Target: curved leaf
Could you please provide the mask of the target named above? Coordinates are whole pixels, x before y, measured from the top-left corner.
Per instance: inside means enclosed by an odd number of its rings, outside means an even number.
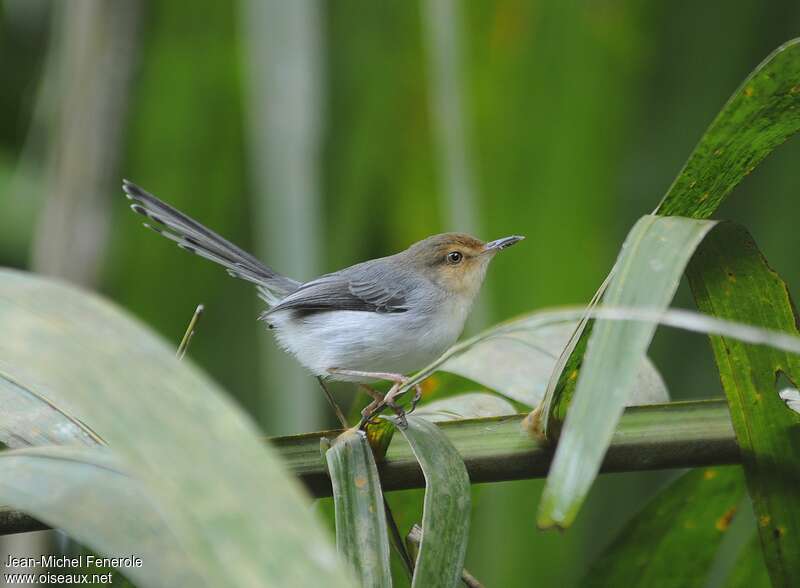
[[[656,209],[654,214],[700,218],[708,218],[738,183],[751,172],[770,152],[800,129],[800,39],[793,39],[779,47],[757,66],[734,93],[701,138],[685,165]],[[557,427],[564,419],[584,356],[589,335],[594,323],[584,316],[568,347],[559,359],[541,406],[541,432],[547,436],[553,435]],[[615,270],[611,271],[592,299],[589,308],[599,303]]]
[[[504,323],[485,332],[482,338],[467,350],[448,359],[439,369],[470,379],[518,402],[534,407],[541,401],[558,358],[567,345],[577,326],[577,321],[527,326],[530,314]],[[637,377],[631,404],[644,404],[669,401],[669,393],[658,371],[649,359],[645,358]]]
[[[512,404],[500,397],[492,394],[476,392],[467,392],[426,403],[415,410],[414,414],[432,422],[510,415],[518,413]]]
[[[774,586],[800,585],[800,504],[797,499],[798,477],[800,470],[800,415],[786,407],[775,386],[781,373],[795,383],[800,382],[800,357],[768,347],[751,345],[727,338],[711,337],[712,347],[729,405],[737,440],[742,450],[742,461],[764,551],[764,557]],[[749,320],[761,326],[799,336],[797,317],[786,284],[768,264],[746,230],[729,224],[712,233],[700,247],[688,270],[689,282],[699,308],[712,315],[731,320]]]
[[[630,522],[620,531],[617,538],[591,567],[581,584],[583,586],[616,588],[620,586],[648,588],[652,586],[681,588],[702,587],[706,585],[707,573],[744,493],[744,482],[740,468],[735,467],[696,469],[686,473],[663,490]]]
[[[434,586],[445,588],[457,586],[461,579],[469,534],[470,512],[470,482],[462,459],[452,444],[436,425],[420,417],[411,415],[407,417],[408,427],[398,428],[407,440],[424,474],[426,483],[423,517],[423,535],[411,587],[418,588]]]
[[[388,530],[379,476],[371,448],[364,432],[356,429],[349,429],[340,435],[325,453],[332,485],[335,514],[337,546],[346,561],[350,563],[352,571],[363,587],[388,587],[392,585],[389,552]]]
[[[792,39],[779,47],[757,66],[734,93],[705,132],[683,168],[656,209],[655,214],[688,216],[695,218],[708,218],[738,183],[751,172],[766,156],[800,129],[800,39]]]
[[[0,371],[0,406],[2,406],[2,418],[0,418],[0,442],[11,448],[46,445],[76,445],[95,446],[103,443],[98,435],[78,419],[73,417],[30,389],[22,386]]]
[[[647,322],[618,322],[598,321],[592,329],[585,358],[540,504],[538,522],[542,527],[571,525],[597,473],[625,405],[629,402],[639,368],[655,331],[656,324]],[[679,217],[660,217],[646,215],[637,222],[625,241],[604,299],[604,304],[643,309],[657,313],[667,308],[673,297],[685,268],[696,246],[716,223]]]
[[[0,452],[0,502],[24,511],[51,525],[62,529],[81,543],[113,557],[139,556],[143,564],[119,569],[139,586],[212,586],[204,580],[207,564],[202,561],[192,561],[167,526],[157,507],[138,481],[123,473],[109,452],[101,448],[42,447],[13,450]]]
[[[265,446],[255,425],[218,387],[189,363],[176,360],[174,350],[136,322],[102,299],[60,283],[10,270],[0,272],[0,371],[92,427],[105,441],[158,504],[171,531],[195,560],[205,562],[209,583],[216,586],[302,585],[324,581],[337,587],[349,584],[324,530],[313,516],[296,479],[285,470],[272,448]]]

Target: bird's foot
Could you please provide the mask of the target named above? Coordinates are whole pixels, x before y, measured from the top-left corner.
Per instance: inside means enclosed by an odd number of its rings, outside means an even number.
[[[411,401],[411,405],[408,411],[409,414],[414,411],[418,403],[422,397],[422,388],[421,383],[418,382],[414,384],[415,389],[415,393]]]
[[[396,402],[396,398],[400,395],[400,388],[409,380],[403,376],[403,380],[395,383],[386,394],[382,402],[387,406],[394,411],[397,417],[398,426],[404,430],[407,426],[406,412],[401,405]]]
[[[406,414],[412,412],[421,398],[422,390],[419,383],[415,384],[415,394],[412,399],[410,408],[407,412],[397,401],[398,397],[405,393],[404,388],[411,379],[403,375],[389,372],[373,372],[332,368],[328,370],[331,374],[336,375],[384,380],[393,382],[392,388],[382,398],[379,393],[368,386],[362,384],[361,387],[375,399],[361,411],[362,417],[358,428],[363,428],[382,411],[387,407],[393,410],[397,417],[399,426],[403,428],[407,426]]]
[[[394,384],[386,395],[375,399],[361,411],[362,417],[358,427],[362,429],[365,427],[387,407],[393,410],[397,418],[398,426],[402,428],[407,428],[406,410],[396,402],[399,390],[404,383],[399,382]]]

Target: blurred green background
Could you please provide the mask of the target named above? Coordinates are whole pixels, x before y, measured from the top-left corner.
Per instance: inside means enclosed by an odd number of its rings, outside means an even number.
[[[636,2],[632,0],[423,0],[385,1],[241,0],[237,2],[144,0],[3,0],[0,13],[0,264],[64,277],[106,294],[177,344],[196,304],[207,309],[189,354],[273,435],[329,426],[333,422],[313,381],[278,351],[255,319],[261,306],[252,288],[147,232],[128,210],[118,184],[127,176],[298,280],[368,258],[392,253],[429,234],[446,230],[468,230],[485,239],[516,233],[529,239],[493,264],[471,330],[534,308],[586,302],[605,276],[630,225],[655,206],[709,122],[748,72],[775,47],[799,33],[800,5],[793,1]],[[578,581],[587,563],[670,473],[601,477],[576,527],[563,535],[538,533],[533,522],[541,482],[529,481],[477,487],[468,568],[489,586],[571,586]],[[800,231],[796,230],[799,143],[783,146],[747,179],[719,215],[743,222],[796,293],[800,282]],[[721,395],[707,343],[702,337],[659,332],[651,353],[676,399]],[[415,521],[419,493],[394,493],[391,498],[403,528]],[[684,287],[675,304],[692,306]]]

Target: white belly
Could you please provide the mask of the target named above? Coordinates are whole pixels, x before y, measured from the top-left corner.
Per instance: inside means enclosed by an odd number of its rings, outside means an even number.
[[[368,382],[372,379],[329,374],[331,368],[362,371],[407,374],[420,369],[437,358],[456,341],[461,333],[469,309],[468,305],[448,304],[446,309],[439,308],[435,318],[428,314],[413,315],[409,312],[392,314],[354,311],[338,311],[317,313],[301,319],[294,318],[288,313],[280,312],[270,317],[280,345],[295,356],[301,364],[317,376],[329,376],[337,380]]]

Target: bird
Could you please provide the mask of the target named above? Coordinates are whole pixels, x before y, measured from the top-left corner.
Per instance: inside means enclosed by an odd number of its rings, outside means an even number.
[[[396,412],[401,423],[405,423],[405,413],[396,398],[410,378],[406,375],[429,364],[456,342],[482,285],[488,266],[497,253],[521,241],[524,236],[514,235],[486,242],[464,233],[452,232],[430,236],[393,255],[370,260],[303,282],[284,276],[210,229],[128,180],[123,180],[123,189],[132,210],[146,218],[145,226],[173,241],[181,248],[223,266],[231,276],[252,282],[267,307],[258,317],[275,333],[278,344],[317,378],[341,421],[343,417],[325,386],[324,381],[357,382],[374,400],[362,410],[361,427],[386,405]],[[389,391],[383,396],[370,386],[377,381],[392,382]],[[411,410],[420,398],[421,390],[417,383]]]

